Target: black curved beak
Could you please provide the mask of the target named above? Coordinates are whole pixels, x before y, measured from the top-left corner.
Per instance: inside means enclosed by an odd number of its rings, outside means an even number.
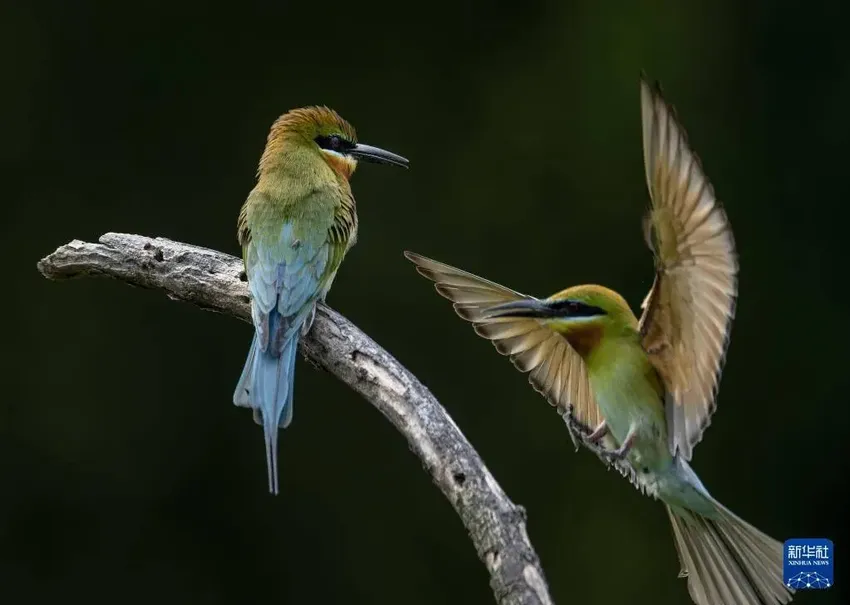
[[[354,157],[368,162],[388,164],[405,168],[409,168],[409,162],[406,158],[380,148],[363,144],[357,144],[346,153]]]
[[[486,317],[491,318],[505,317],[526,318],[551,318],[561,315],[544,300],[530,298],[497,305],[488,309],[483,312]]]

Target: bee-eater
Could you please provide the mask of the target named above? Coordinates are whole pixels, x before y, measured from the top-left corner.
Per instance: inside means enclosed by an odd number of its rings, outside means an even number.
[[[259,165],[257,182],[241,209],[238,220],[238,235],[250,292],[252,317],[255,333],[248,357],[233,397],[233,404],[254,409],[254,419],[264,430],[270,493],[278,494],[277,457],[278,429],[287,427],[293,418],[294,367],[299,337],[311,328],[317,301],[323,301],[346,254],[356,241],[358,226],[355,202],[349,183],[359,160],[369,161],[407,167],[409,160],[384,150],[358,143],[354,128],[334,111],[325,107],[307,107],[290,111],[277,119],[272,126]]]
[[[688,463],[712,416],[737,296],[737,256],[729,222],[672,108],[665,102],[658,87],[651,87],[641,78],[642,129],[646,180],[652,202],[644,230],[656,260],[656,273],[639,321],[621,295],[600,285],[574,286],[543,299],[528,296],[452,267],[409,252],[405,253],[422,275],[435,282],[436,291],[453,302],[457,315],[468,321],[522,372],[530,372],[530,383],[563,413],[572,437],[576,431],[588,447],[610,463],[615,461],[638,489],[666,504],[683,574],[687,576],[690,596],[699,605],[743,605],[788,603],[792,592],[782,582],[782,545],[732,513],[710,495]]]

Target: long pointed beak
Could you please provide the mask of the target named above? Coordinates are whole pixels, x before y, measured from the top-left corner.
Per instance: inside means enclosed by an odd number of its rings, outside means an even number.
[[[551,318],[557,315],[554,310],[550,307],[546,301],[537,299],[530,298],[497,305],[484,311],[484,315],[489,318],[507,317],[526,318]]]
[[[375,163],[380,163],[393,165],[405,168],[409,168],[409,161],[405,158],[401,156],[377,147],[363,144],[356,144],[353,148],[347,151],[348,154],[362,160]]]

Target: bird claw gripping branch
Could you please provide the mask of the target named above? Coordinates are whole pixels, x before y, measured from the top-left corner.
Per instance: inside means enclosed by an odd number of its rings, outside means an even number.
[[[577,453],[580,448],[579,440],[586,445],[586,439],[591,433],[590,427],[579,421],[574,412],[574,405],[568,404],[562,415],[568,430],[569,435]]]
[[[620,450],[615,450],[609,449],[599,444],[596,439],[591,438],[596,433],[592,429],[578,419],[575,414],[575,409],[573,405],[569,404],[563,414],[563,417],[576,450],[579,451],[579,442],[596,455],[610,469],[612,465],[623,460],[625,453]]]

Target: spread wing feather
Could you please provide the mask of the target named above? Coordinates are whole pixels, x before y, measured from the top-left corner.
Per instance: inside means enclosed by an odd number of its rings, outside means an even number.
[[[591,391],[584,362],[563,337],[532,319],[502,318],[487,318],[483,312],[492,306],[529,297],[464,271],[407,251],[404,255],[414,263],[418,272],[435,283],[436,290],[444,297],[451,301],[457,314],[471,323],[477,334],[491,341],[499,353],[509,357],[516,368],[524,373],[529,373],[529,382],[553,405],[563,410],[571,403],[574,407],[574,413],[578,420],[591,427],[597,426],[602,418]]]
[[[651,208],[645,226],[647,242],[655,254],[657,271],[652,288],[644,301],[640,327],[643,345],[665,384],[668,425],[672,453],[680,452],[685,459],[691,458],[693,448],[700,440],[716,408],[716,395],[734,313],[737,291],[737,257],[730,224],[697,157],[689,147],[686,135],[673,110],[663,99],[660,91],[641,80],[641,93],[644,154],[646,177],[651,199]]]

